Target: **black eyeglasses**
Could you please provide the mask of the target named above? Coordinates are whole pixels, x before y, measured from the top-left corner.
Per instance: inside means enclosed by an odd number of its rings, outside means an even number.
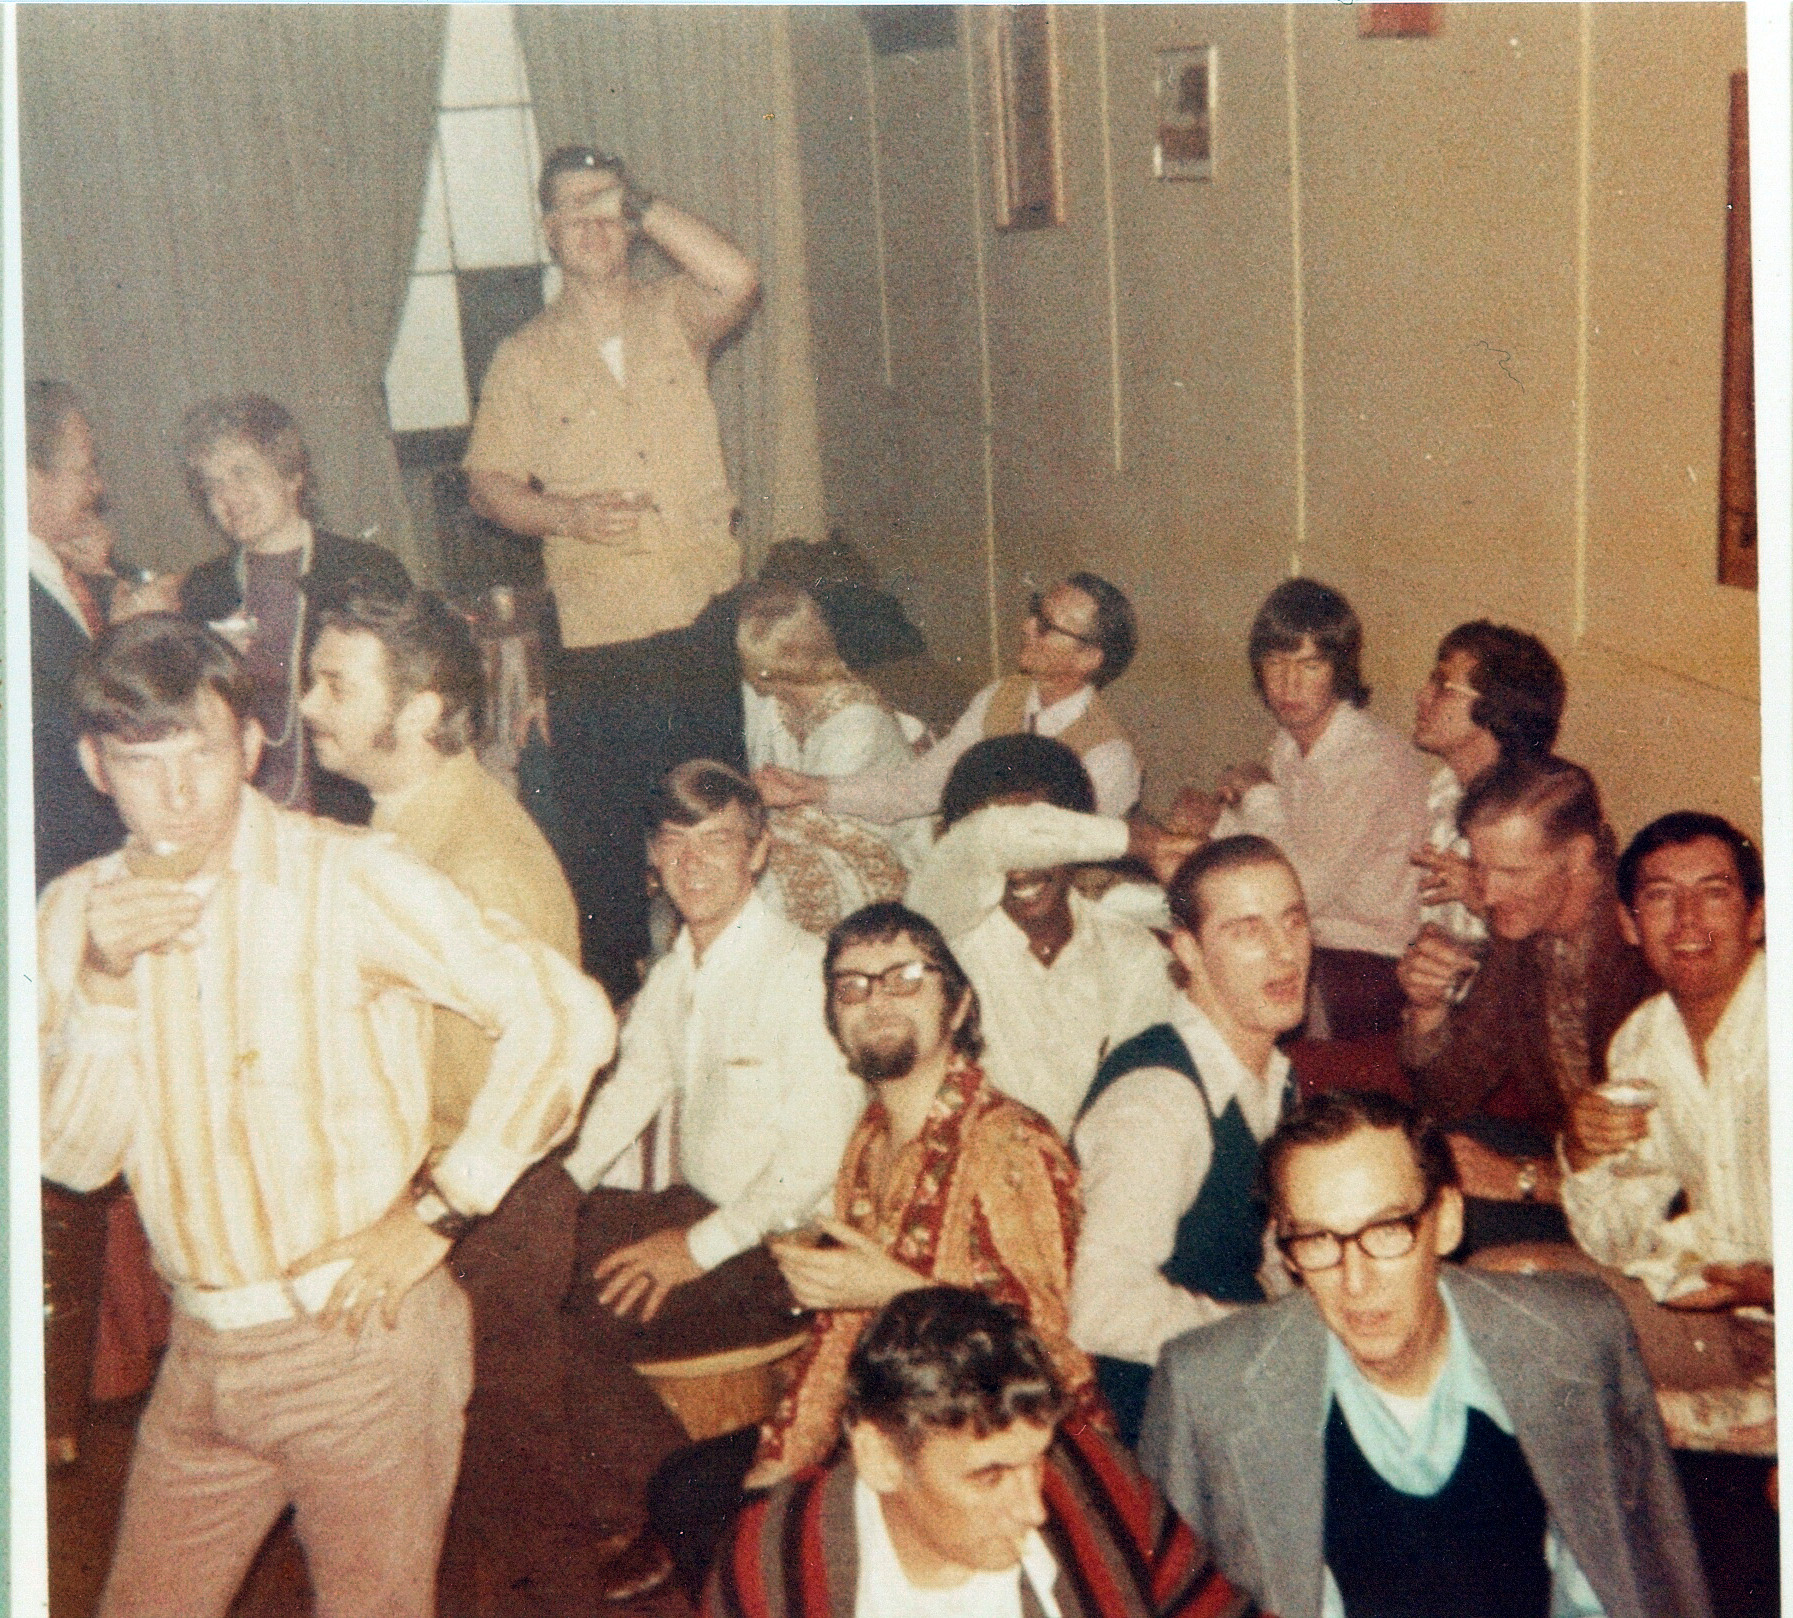
[[[1098,648],[1103,644],[1097,637],[1079,633],[1069,629],[1050,618],[1044,610],[1044,594],[1036,591],[1030,595],[1028,604],[1030,617],[1043,631],[1062,635],[1077,643]]]
[[[1296,1269],[1304,1273],[1322,1272],[1341,1265],[1346,1247],[1354,1244],[1366,1258],[1391,1261],[1408,1255],[1416,1244],[1419,1226],[1436,1199],[1435,1190],[1421,1206],[1409,1213],[1371,1222],[1349,1233],[1323,1230],[1276,1236],[1276,1246]]]
[[[941,969],[925,961],[915,960],[896,964],[878,973],[844,971],[832,974],[829,980],[831,992],[838,1003],[846,1005],[862,1004],[871,999],[874,991],[879,990],[892,998],[909,998],[918,994],[926,976],[931,973],[939,973]]]

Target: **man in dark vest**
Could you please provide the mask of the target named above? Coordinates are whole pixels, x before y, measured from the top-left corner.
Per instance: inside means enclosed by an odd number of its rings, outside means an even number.
[[[1282,1267],[1266,1260],[1263,1213],[1252,1202],[1261,1142],[1272,1133],[1290,1092],[1289,1064],[1274,1042],[1303,1018],[1312,941],[1300,880],[1274,843],[1242,834],[1208,844],[1182,864],[1168,886],[1176,982],[1170,1019],[1124,1042],[1101,1065],[1072,1136],[1082,1175],[1086,1211],[1073,1273],[1072,1336],[1079,1346],[1097,1356],[1098,1378],[1128,1442],[1136,1435],[1152,1367],[1165,1341],[1267,1296],[1260,1271],[1277,1286]]]
[[[1339,1090],[1303,1103],[1264,1144],[1262,1181],[1283,1260],[1303,1291],[1182,1337],[1165,1348],[1147,1406],[1139,1456],[1231,1581],[1286,1618],[1708,1618],[1710,1605],[1654,1395],[1618,1299],[1590,1277],[1491,1275],[1442,1263],[1462,1237],[1463,1199],[1445,1138],[1404,1103],[1384,1095]]]

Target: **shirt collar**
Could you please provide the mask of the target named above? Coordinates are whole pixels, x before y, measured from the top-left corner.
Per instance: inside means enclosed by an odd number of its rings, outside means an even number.
[[[772,922],[772,914],[755,888],[734,919],[706,948],[700,960],[696,955],[688,926],[681,925],[672,949],[687,974],[723,972],[757,950]]]
[[[1025,1575],[1047,1618],[1061,1618],[1061,1610],[1053,1592],[1059,1575],[1056,1561],[1037,1529],[1029,1533],[1016,1568],[1000,1573],[974,1573],[964,1584],[951,1590],[922,1592],[911,1584],[893,1545],[878,1496],[863,1479],[854,1479],[854,1511],[859,1560],[858,1618],[904,1618],[916,1608],[912,1596],[960,1597],[950,1605],[968,1615],[979,1610],[978,1586],[986,1586],[995,1594],[1017,1587],[1019,1579]]]
[[[1707,1042],[1707,1065],[1709,1070],[1756,1059],[1761,1048],[1766,1012],[1765,996],[1766,986],[1765,952],[1759,946]],[[1673,1013],[1685,1032],[1685,1026],[1676,1007]],[[1687,1047],[1691,1059],[1692,1049],[1690,1039]]]
[[[28,563],[30,576],[64,609],[86,635],[90,633],[86,617],[81,610],[69,585],[64,564],[49,545],[35,534],[28,534]]]
[[[1448,814],[1453,818],[1463,796],[1464,789],[1456,774],[1449,766],[1440,767],[1429,782],[1427,803],[1428,811],[1435,821]]]
[[[1408,1494],[1434,1495],[1454,1473],[1461,1456],[1470,1408],[1478,1409],[1510,1437],[1515,1428],[1485,1365],[1470,1342],[1448,1288],[1439,1283],[1439,1292],[1447,1315],[1449,1338],[1446,1358],[1418,1420],[1409,1431],[1351,1359],[1342,1342],[1329,1329],[1327,1337],[1327,1394],[1336,1400],[1364,1457],[1392,1487]]]
[[[1030,682],[1023,715],[1034,717],[1036,733],[1055,737],[1083,717],[1095,695],[1094,687],[1086,683],[1068,696],[1050,705],[1043,705],[1037,683]]]
[[[420,829],[427,829],[438,813],[452,813],[453,806],[473,781],[473,773],[483,769],[473,748],[469,747],[441,759],[436,768],[404,787],[375,799],[371,822],[375,829],[388,830],[404,838],[407,830],[414,841]]]
[[[1172,997],[1170,1021],[1197,1066],[1209,1105],[1218,1116],[1230,1098],[1237,1097],[1243,1114],[1260,1140],[1267,1137],[1281,1112],[1289,1082],[1290,1062],[1282,1050],[1274,1048],[1265,1075],[1261,1080],[1245,1066],[1203,1010],[1181,992]]]

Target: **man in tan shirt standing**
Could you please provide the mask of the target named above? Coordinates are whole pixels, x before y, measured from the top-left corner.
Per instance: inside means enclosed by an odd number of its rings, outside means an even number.
[[[745,763],[732,627],[705,608],[739,580],[741,558],[707,370],[712,349],[744,320],[758,292],[754,263],[713,228],[632,184],[619,161],[587,147],[564,147],[547,159],[539,188],[546,238],[564,277],[562,296],[500,347],[486,376],[464,465],[475,510],[512,531],[543,538],[545,573],[558,617],[558,643],[550,663],[550,731],[565,856],[580,911],[584,960],[619,1000],[633,990],[646,948],[645,793],[670,767],[696,756]],[[639,236],[659,247],[679,273],[650,283],[630,273],[630,248]]]
[[[439,596],[420,592],[399,598],[374,593],[356,594],[321,616],[302,710],[323,766],[367,787],[374,801],[372,824],[447,877],[488,913],[505,915],[576,964],[580,942],[575,901],[553,851],[529,814],[481,765],[474,750],[485,712],[483,664],[467,625]],[[560,1391],[558,1307],[570,1281],[579,1195],[552,1158],[527,1171],[496,1211],[458,1242],[448,1262],[473,1304],[474,1374],[460,1479],[445,1552],[445,1580],[452,1589],[470,1588],[474,1539],[488,1569],[506,1586],[518,1571],[517,1524],[542,1521],[542,1511],[523,1517],[512,1507],[520,1490],[564,1501],[573,1488]],[[440,1150],[455,1138],[490,1065],[494,1042],[484,1029],[452,1010],[436,1010],[432,1059],[432,1149]]]

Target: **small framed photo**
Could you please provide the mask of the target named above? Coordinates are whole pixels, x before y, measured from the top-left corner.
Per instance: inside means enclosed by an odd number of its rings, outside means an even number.
[[[1052,5],[998,5],[989,11],[989,43],[993,118],[996,221],[998,228],[1013,230],[1043,228],[1063,224],[1066,219],[1062,165],[1061,113],[1055,9]]]
[[[1214,119],[1216,52],[1214,46],[1204,45],[1158,51],[1156,80],[1157,132],[1153,156],[1155,177],[1161,180],[1211,180],[1213,173],[1213,123]]]

